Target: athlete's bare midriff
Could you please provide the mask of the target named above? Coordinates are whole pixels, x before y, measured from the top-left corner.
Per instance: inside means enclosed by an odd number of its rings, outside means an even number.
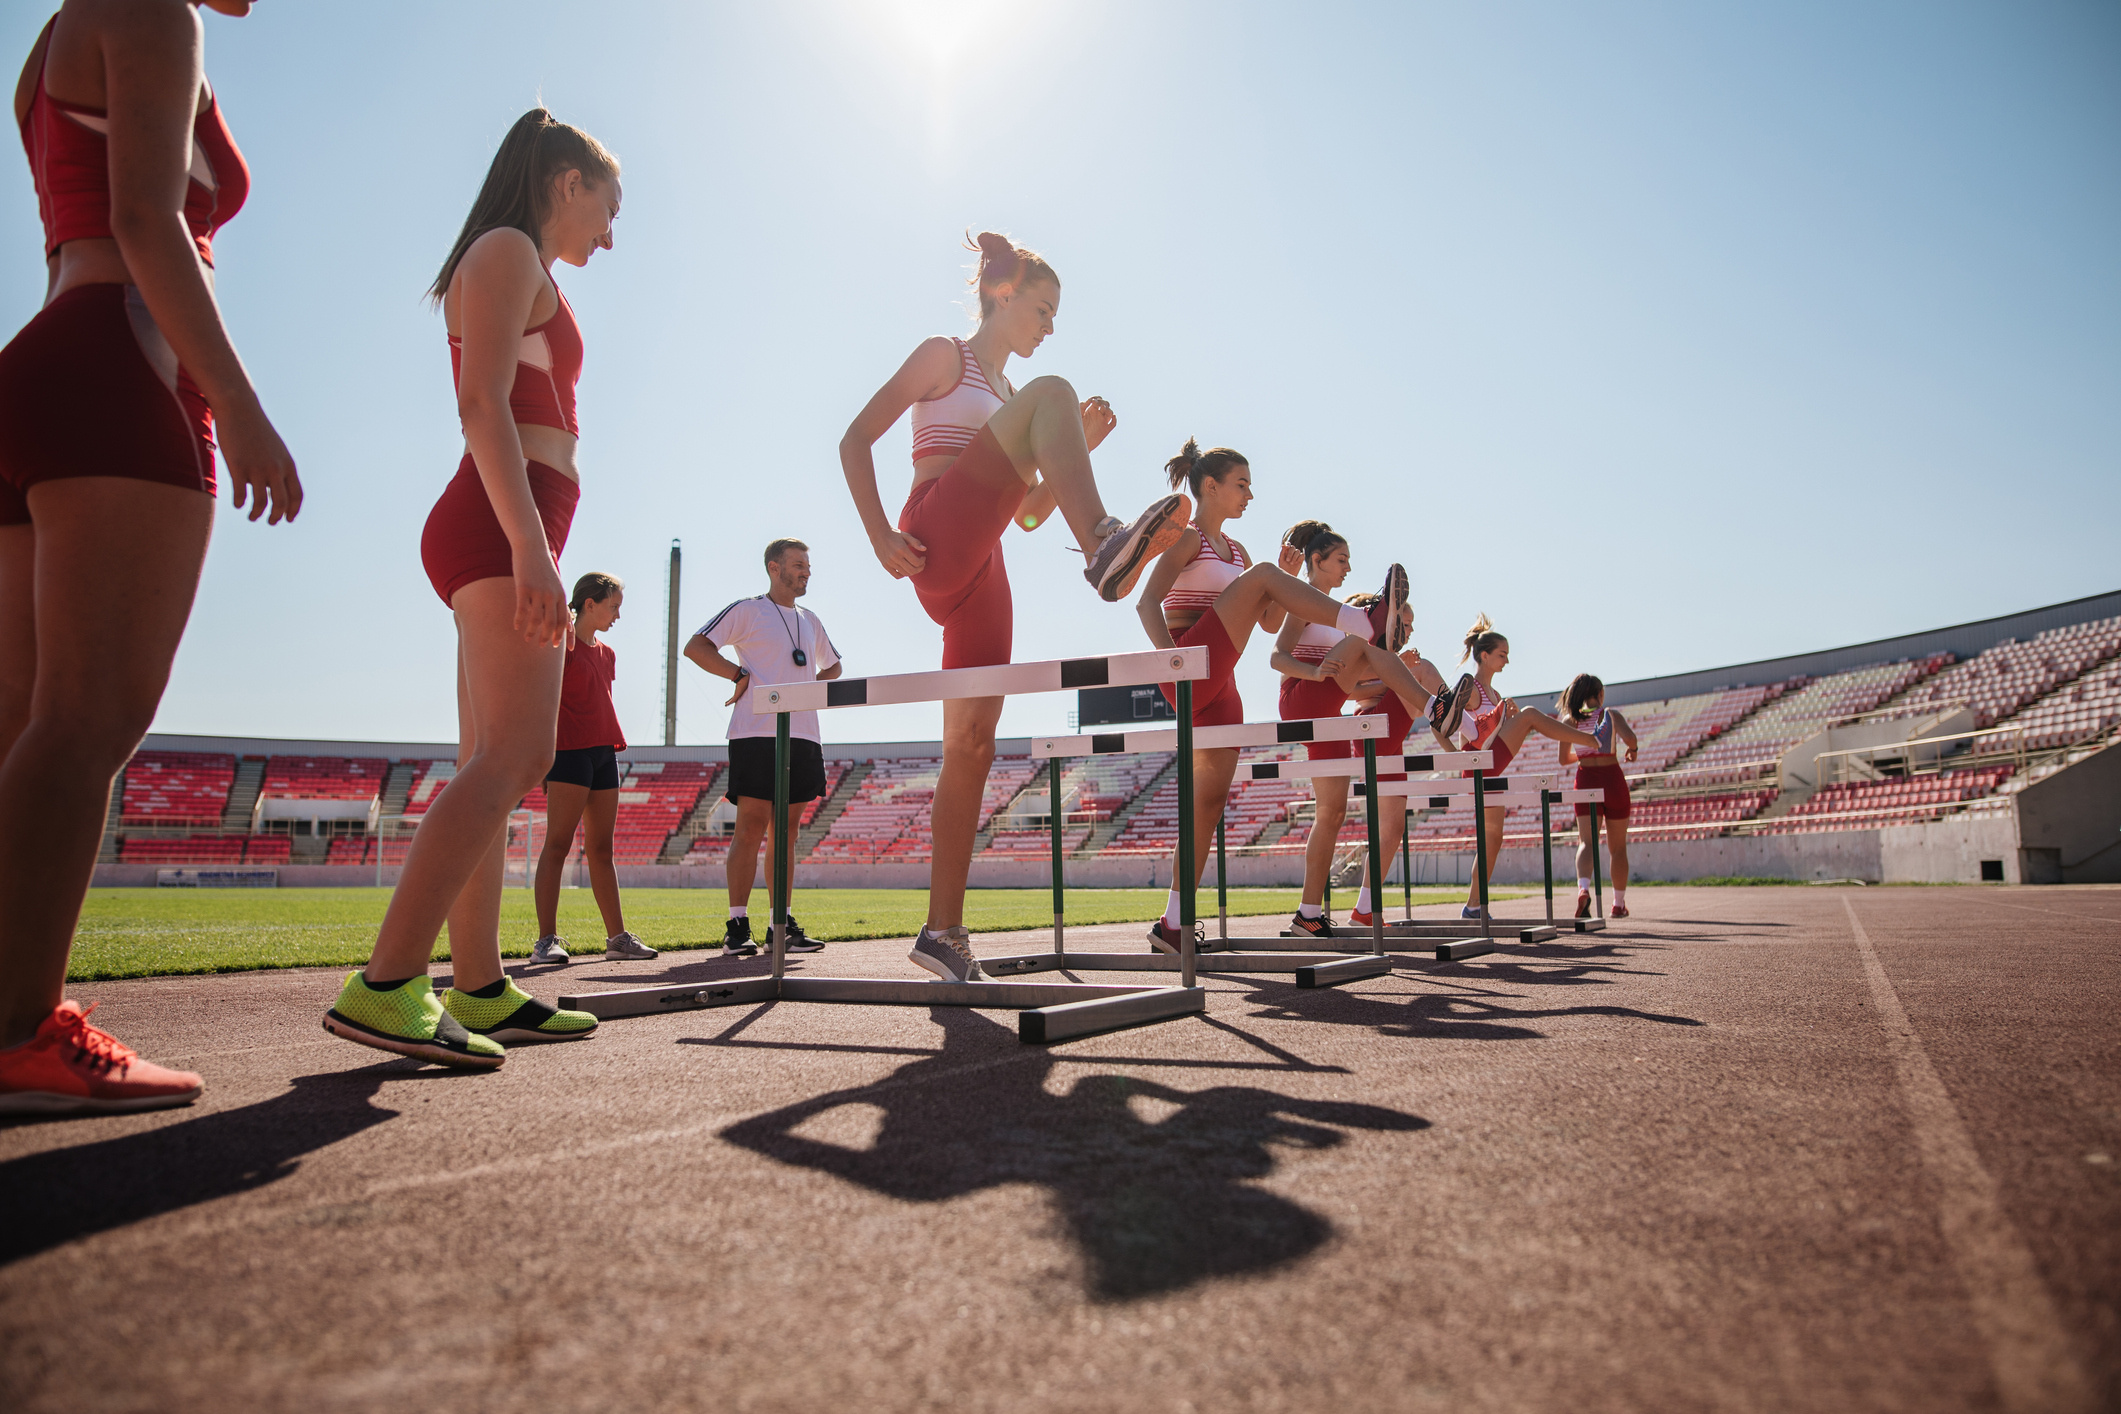
[[[579,474],[575,460],[578,438],[562,430],[540,424],[515,424],[525,458],[548,466],[579,483]],[[471,451],[467,442],[466,451]]]
[[[938,478],[958,460],[957,455],[921,458],[913,463],[914,473],[909,489]],[[1027,486],[1033,484],[1034,476],[1026,476],[1017,468],[1019,476]]]

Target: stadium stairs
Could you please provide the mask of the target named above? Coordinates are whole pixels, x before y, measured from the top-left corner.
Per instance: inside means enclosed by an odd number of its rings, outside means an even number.
[[[245,756],[238,759],[235,777],[222,818],[223,832],[246,834],[250,832],[257,799],[262,788],[268,762],[265,757]]]
[[[1094,826],[1086,841],[1069,857],[1077,859],[1089,859],[1097,856],[1124,831],[1133,817],[1149,805],[1166,782],[1175,779],[1177,772],[1176,757],[1148,781],[1134,797],[1113,813],[1111,818]]]
[[[797,864],[807,861],[817,845],[830,831],[833,825],[859,793],[862,783],[867,780],[873,769],[870,761],[856,761],[846,768],[836,788],[806,825],[797,832],[795,858]]]

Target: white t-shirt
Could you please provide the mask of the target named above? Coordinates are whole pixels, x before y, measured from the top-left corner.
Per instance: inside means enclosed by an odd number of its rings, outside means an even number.
[[[816,614],[801,606],[785,609],[763,595],[732,602],[697,632],[718,649],[734,650],[740,664],[750,670],[745,693],[733,706],[727,732],[728,739],[775,736],[776,714],[752,710],[759,686],[810,681],[839,662],[839,657]],[[816,711],[791,713],[790,737],[821,741]],[[804,653],[806,663],[798,667],[792,655],[798,648]]]

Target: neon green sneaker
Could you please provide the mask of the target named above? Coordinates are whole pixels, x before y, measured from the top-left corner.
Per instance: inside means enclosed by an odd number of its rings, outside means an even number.
[[[474,1038],[511,1043],[574,1040],[592,1035],[599,1021],[588,1012],[556,1009],[529,996],[510,979],[504,979],[498,995],[482,996],[452,988],[444,994],[443,1006]]]
[[[426,975],[416,976],[395,987],[376,989],[357,971],[348,974],[335,1006],[323,1017],[323,1027],[329,1033],[360,1044],[445,1065],[475,1069],[491,1069],[503,1064],[505,1048],[484,1036],[473,1035],[446,1011]]]

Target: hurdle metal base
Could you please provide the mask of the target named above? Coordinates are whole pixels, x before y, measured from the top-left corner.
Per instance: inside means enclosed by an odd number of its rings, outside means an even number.
[[[1572,925],[1574,932],[1581,933],[1601,932],[1606,929],[1607,920],[1599,918],[1565,920]]]
[[[1434,954],[1438,961],[1460,961],[1495,952],[1498,945],[1496,941],[1480,937],[1472,937],[1438,943]]]
[[[1019,1039],[1028,1042],[1046,1042],[1205,1012],[1205,990],[1158,985],[1110,985],[1071,983],[948,982],[892,979],[788,977],[764,977],[562,996],[558,1005],[608,1019],[778,1001],[797,1001],[913,1006],[957,1006],[1020,1011]]]
[[[1217,951],[1196,954],[1196,974],[1208,975],[1293,974],[1299,987],[1314,987],[1390,974],[1393,958],[1365,953],[1249,953],[1238,957]],[[980,959],[982,970],[994,976],[1013,976],[1052,971],[1178,972],[1181,960],[1163,953],[1042,952]]]
[[[1395,941],[1420,941],[1433,938],[1460,938],[1476,920],[1434,920],[1393,921],[1385,923],[1385,936],[1388,947]],[[1555,927],[1544,923],[1521,923],[1516,920],[1494,920],[1497,937],[1507,937],[1513,933],[1517,943],[1553,942],[1558,936]],[[1359,941],[1366,933],[1358,932],[1344,935],[1349,941]],[[1302,936],[1291,930],[1282,935],[1285,939]]]

